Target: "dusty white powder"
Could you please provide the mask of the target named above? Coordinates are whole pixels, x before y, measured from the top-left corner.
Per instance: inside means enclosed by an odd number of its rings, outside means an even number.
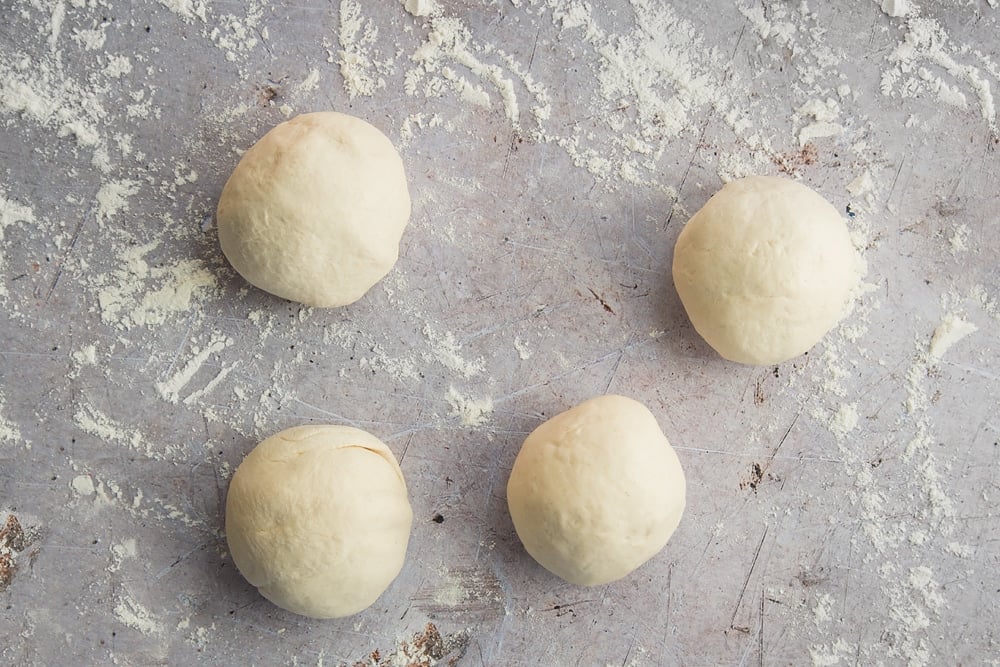
[[[796,109],[796,114],[802,117],[811,118],[811,122],[800,129],[798,136],[799,145],[804,146],[817,138],[833,137],[844,133],[845,129],[841,124],[834,122],[840,113],[840,105],[836,100],[829,98],[822,100],[813,98]]]
[[[108,444],[120,446],[155,460],[171,461],[181,458],[182,448],[175,444],[155,444],[149,441],[139,429],[124,425],[104,414],[92,406],[85,404],[78,407],[73,417],[74,423],[85,432],[94,436]]]
[[[95,486],[92,478],[88,475],[76,475],[71,482],[71,486],[75,492],[82,496],[90,496],[95,494]]]
[[[178,403],[180,391],[191,381],[202,366],[211,356],[222,351],[233,344],[233,340],[227,336],[215,335],[205,346],[200,348],[196,346],[192,348],[192,356],[183,366],[167,379],[156,383],[156,387],[161,397],[171,403]]]
[[[482,372],[485,366],[485,359],[481,357],[470,361],[461,355],[462,345],[457,342],[452,332],[436,330],[429,322],[422,330],[430,346],[430,352],[423,355],[426,362],[437,361],[448,369],[459,374],[465,378],[469,378]]]
[[[174,314],[187,311],[201,298],[207,296],[217,285],[214,274],[200,261],[191,259],[151,266],[146,258],[150,253],[159,248],[159,241],[152,242],[126,249],[119,258],[119,266],[95,280],[97,291],[97,299],[102,319],[107,323],[122,329],[161,324]]]
[[[522,360],[527,360],[531,358],[532,352],[526,343],[516,336],[513,343],[513,345],[518,354],[518,357]]]
[[[492,398],[488,397],[476,399],[464,396],[451,385],[446,395],[446,399],[451,409],[451,415],[459,417],[463,425],[471,427],[480,426],[488,422],[493,414],[493,403]]]
[[[97,212],[97,221],[102,224],[122,212],[128,210],[128,200],[139,191],[139,182],[127,179],[120,180],[110,180],[103,183],[95,196],[98,205]]]
[[[947,313],[942,319],[941,323],[934,331],[930,341],[928,352],[931,362],[939,362],[951,347],[966,337],[978,331],[977,327],[972,323],[953,313]]]
[[[203,22],[207,22],[206,13],[206,3],[202,0],[158,0],[159,4],[163,6],[184,19],[188,22],[192,21],[196,18]]]
[[[116,597],[114,611],[115,616],[121,623],[138,631],[145,635],[159,634],[163,632],[164,628],[156,616],[127,593]]]
[[[339,63],[345,89],[352,98],[360,95],[369,96],[378,90],[386,87],[386,80],[378,74],[379,67],[373,50],[378,32],[372,21],[363,17],[361,4],[356,0],[341,0],[338,37],[341,46]]]
[[[881,0],[881,10],[891,17],[901,17],[906,15],[910,10],[910,8],[908,0]]]
[[[831,644],[822,644],[814,645],[809,648],[810,657],[813,667],[832,667],[836,665],[847,664],[851,658],[855,653],[855,647],[850,644],[843,638],[839,638]]]
[[[440,7],[435,0],[401,0],[406,11],[415,16],[428,16],[440,11]]]
[[[9,227],[20,224],[36,224],[35,214],[31,207],[8,199],[4,190],[0,186],[0,243],[4,242],[6,232]],[[7,288],[4,282],[0,282],[0,297],[7,296]],[[0,253],[0,271],[3,271],[6,253]]]
[[[981,116],[991,130],[998,132],[997,113],[990,81],[977,66],[960,60],[967,57],[967,50],[953,45],[946,31],[936,20],[917,16],[915,10],[909,12],[906,24],[907,31],[903,39],[888,57],[890,67],[882,72],[881,92],[886,96],[913,97],[926,90],[935,93],[943,102],[964,107],[965,94],[957,87],[962,86],[977,99]],[[950,83],[939,74],[930,70],[925,64],[933,67],[952,78]]]

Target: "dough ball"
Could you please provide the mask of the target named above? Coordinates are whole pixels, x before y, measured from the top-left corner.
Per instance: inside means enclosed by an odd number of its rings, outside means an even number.
[[[697,332],[724,358],[742,363],[762,365],[778,363],[799,356],[812,347],[840,320],[860,275],[861,261],[853,247],[846,225],[836,209],[812,189],[787,178],[754,176],[729,182],[692,217],[677,239],[673,262],[673,279],[682,302]]]
[[[303,114],[275,127],[244,154],[223,190],[217,210],[218,232],[222,250],[234,268],[252,284],[277,296],[317,307],[342,306],[356,301],[389,272],[397,260],[399,241],[410,214],[410,201],[402,161],[389,139],[373,126],[360,119],[333,111]]]
[[[263,596],[284,609],[310,617],[331,618],[353,615],[371,605],[396,577],[403,564],[413,517],[402,472],[388,447],[368,432],[344,426],[304,426],[287,429],[263,441],[244,459],[231,480],[226,503],[226,534],[231,554],[240,572]]]
[[[600,585],[626,576],[662,549],[678,525],[685,506],[685,478],[679,460],[649,410],[637,401],[621,396],[609,395],[593,398],[545,422],[527,437],[516,459],[507,486],[508,505],[516,531],[529,554],[545,568],[569,582],[580,585]]]

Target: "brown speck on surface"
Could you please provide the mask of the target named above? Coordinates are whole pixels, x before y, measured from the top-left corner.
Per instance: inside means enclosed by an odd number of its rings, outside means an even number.
[[[587,288],[596,300],[597,299],[605,311],[611,314],[616,314],[615,312],[604,298],[591,288]]]
[[[764,475],[764,470],[760,464],[755,462],[751,465],[750,478],[741,482],[739,487],[742,489],[749,488],[756,492],[759,484],[762,482]]]
[[[797,173],[802,167],[812,165],[816,163],[818,159],[818,153],[814,144],[808,142],[798,150],[775,155],[773,161],[778,168],[779,172],[790,175]]]
[[[754,404],[758,406],[762,405],[765,401],[765,395],[763,389],[762,383],[762,379],[758,379],[756,382],[754,396]]]
[[[371,652],[365,660],[355,662],[351,667],[387,667],[391,665],[404,665],[408,667],[433,667],[440,664],[454,667],[465,653],[470,639],[465,631],[443,636],[434,623],[428,622],[422,631],[416,633],[408,640],[401,641],[394,652],[384,657],[378,648]]]
[[[15,515],[10,513],[0,531],[0,592],[4,591],[10,584],[17,569],[15,558],[16,554],[26,549],[33,541],[31,535],[26,533]]]

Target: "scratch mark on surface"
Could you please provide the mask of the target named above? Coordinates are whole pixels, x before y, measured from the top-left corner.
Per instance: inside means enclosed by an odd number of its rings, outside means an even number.
[[[758,635],[759,639],[759,667],[764,667],[764,616],[765,594],[762,586],[760,608],[759,631]]]
[[[74,249],[76,245],[81,232],[86,222],[95,212],[96,207],[92,205],[85,215],[81,219],[74,231],[66,250],[63,254],[59,261],[56,273],[46,293],[44,300],[47,303],[54,292],[62,275],[65,263]]]
[[[731,619],[730,628],[735,629],[735,619],[740,607],[757,561],[768,531],[768,525],[765,524],[763,532],[755,552],[735,606]]]
[[[762,473],[767,473],[777,454],[777,453],[786,440],[801,414],[801,411],[795,415],[795,416],[775,447],[771,453],[766,464],[764,466]]]
[[[900,163],[892,182],[889,192],[885,200],[888,201],[891,199],[898,181],[902,169],[906,159],[902,159]]]
[[[598,301],[602,306],[605,311],[612,314],[616,314],[606,300],[591,288],[587,288],[590,292]]]
[[[296,397],[292,397],[292,401],[315,411],[325,416],[332,417],[355,428],[360,428],[359,423],[336,413],[326,410],[314,405],[305,402]]]

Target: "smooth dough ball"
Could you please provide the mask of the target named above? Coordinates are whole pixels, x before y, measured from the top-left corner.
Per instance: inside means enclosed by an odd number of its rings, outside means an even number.
[[[546,421],[528,436],[516,458],[507,486],[508,507],[517,533],[529,554],[548,570],[571,583],[588,586],[603,584],[624,577],[661,550],[679,524],[685,505],[685,477],[678,458],[649,410],[636,400],[608,394],[587,401]]]
[[[390,449],[371,434],[347,426],[304,426],[287,429],[261,442],[241,463],[231,481],[226,504],[226,534],[231,554],[240,572],[263,596],[284,609],[310,617],[333,618],[356,614],[372,604],[402,569],[412,521],[412,514],[402,473]]]
[[[276,126],[245,153],[223,189],[216,214],[221,248],[233,267],[252,284],[275,295],[311,306],[326,307],[342,306],[356,301],[389,272],[397,260],[399,243],[410,214],[410,200],[401,158],[387,137],[366,121],[334,111],[303,114]]]
[[[736,362],[761,365],[778,363],[799,356],[812,347],[841,319],[860,275],[861,261],[852,244],[846,225],[836,209],[812,189],[786,178],[754,176],[732,181],[715,194],[689,221],[677,239],[673,262],[673,279],[682,302],[696,330],[721,356]]]

